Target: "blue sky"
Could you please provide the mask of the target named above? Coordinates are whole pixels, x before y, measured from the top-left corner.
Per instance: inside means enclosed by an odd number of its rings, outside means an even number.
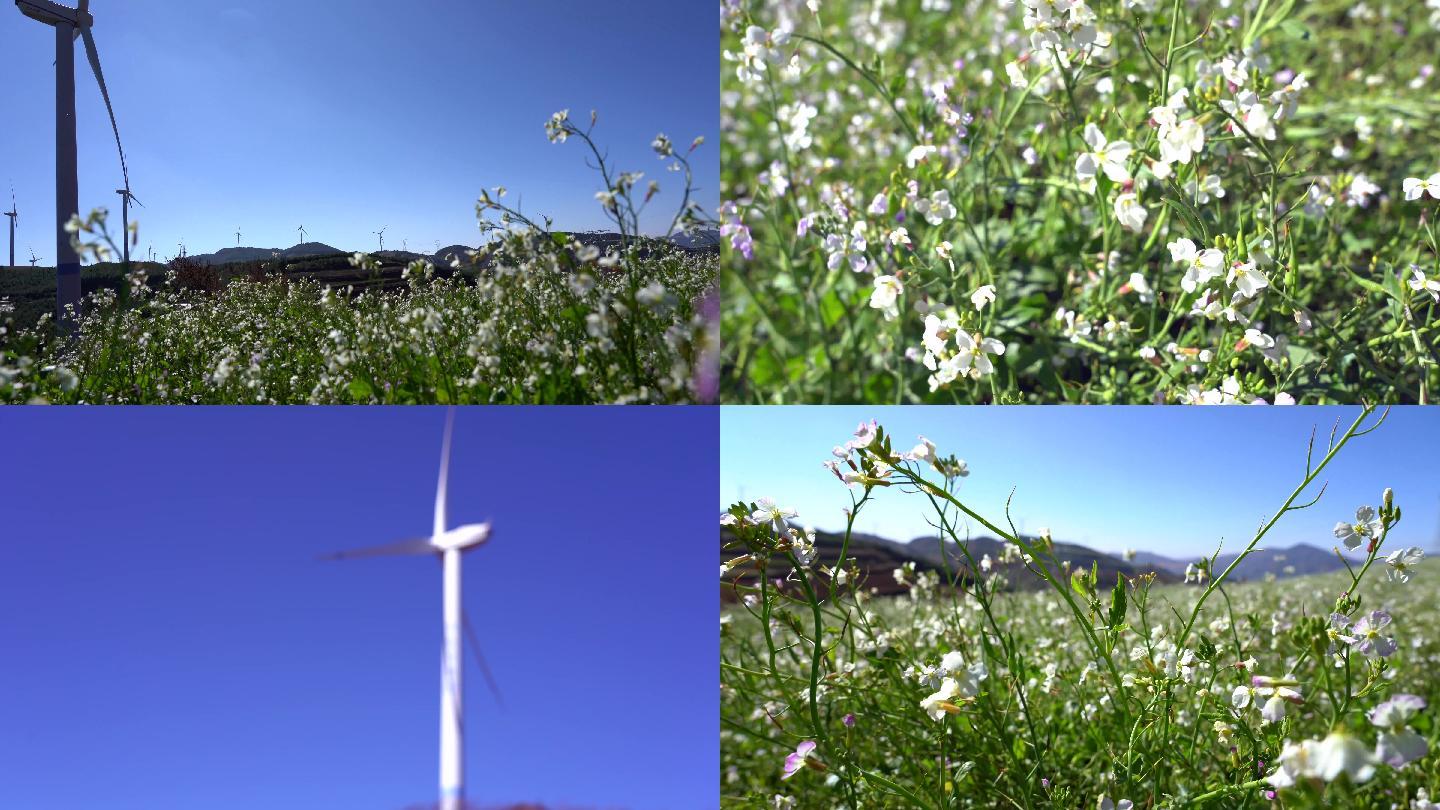
[[[1318,426],[1321,444],[1337,417],[1348,425],[1359,409],[1308,407],[1196,408],[1133,407],[790,407],[725,408],[722,413],[720,505],[767,496],[798,510],[801,525],[841,530],[850,501],[843,485],[821,466],[834,446],[848,440],[861,420],[878,419],[906,450],[921,433],[935,442],[942,454],[954,453],[969,462],[971,473],[960,488],[963,501],[999,524],[1012,486],[1016,488],[1011,512],[1022,531],[1050,527],[1056,539],[1112,551],[1134,548],[1182,557],[1210,553],[1223,539],[1226,551],[1238,551],[1304,477],[1305,451],[1312,426]],[[1285,516],[1267,537],[1266,546],[1277,547],[1302,542],[1329,548],[1334,523],[1353,516],[1355,506],[1378,503],[1383,487],[1392,486],[1405,517],[1386,543],[1436,549],[1440,526],[1440,468],[1435,463],[1435,448],[1440,445],[1440,412],[1432,408],[1394,408],[1380,430],[1349,442],[1327,469],[1328,491],[1317,506]],[[882,491],[860,514],[856,530],[903,540],[934,533],[924,521],[925,499]]]
[[[281,247],[296,244],[303,224],[308,238],[346,250],[376,249],[375,231],[386,225],[385,247],[435,250],[435,244],[479,244],[473,206],[481,188],[504,185],[528,213],[553,215],[558,229],[606,228],[593,194],[600,186],[579,143],[549,144],[542,125],[552,112],[568,107],[578,120],[600,111],[596,137],[621,169],[642,171],[663,185],[646,232],[664,231],[683,188],[648,146],[659,131],[685,147],[699,134],[708,140],[693,156],[704,191],[697,200],[713,213],[718,204],[718,33],[714,4],[653,0],[601,3],[576,0],[414,0],[410,2],[283,0],[93,0],[94,33],[129,161],[131,188],[142,203],[139,254],[173,255],[182,238],[192,254],[234,245],[237,226],[248,246]],[[28,265],[30,247],[49,264],[54,260],[54,39],[53,30],[22,16],[9,0],[0,5],[0,65],[6,74],[0,93],[0,190],[7,211],[13,182],[20,210],[16,261]],[[119,223],[120,168],[104,107],[81,44],[77,42],[76,73],[81,208],[110,207]]]
[[[0,728],[0,806],[9,810],[96,807],[118,810],[325,808],[396,810],[436,797],[441,586],[440,566],[425,556],[321,562],[317,554],[429,534],[444,410],[427,408],[270,408],[12,409],[0,411],[4,513],[0,552]],[[466,556],[464,598],[506,702],[499,709],[472,665],[466,671],[469,797],[478,802],[542,801],[558,807],[663,810],[714,807],[717,730],[714,547],[697,539],[713,533],[717,415],[713,408],[493,408],[462,409],[457,417],[450,488],[452,524],[494,519],[492,541]]]

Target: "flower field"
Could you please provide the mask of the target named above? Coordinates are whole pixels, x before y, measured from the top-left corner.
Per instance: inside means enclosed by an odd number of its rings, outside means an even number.
[[[1440,616],[1434,609],[1439,582],[1420,549],[1400,547],[1389,535],[1403,518],[1403,503],[1379,482],[1371,504],[1340,504],[1322,497],[1326,470],[1369,431],[1384,428],[1382,415],[1366,409],[1350,426],[1313,442],[1302,480],[1226,566],[1204,558],[1191,565],[1182,583],[1161,584],[1152,573],[1108,581],[1059,557],[1046,529],[1031,537],[1015,533],[1004,505],[970,504],[957,493],[968,466],[922,438],[912,450],[900,450],[880,425],[865,423],[828,465],[849,491],[848,523],[839,555],[822,557],[801,516],[769,499],[736,504],[721,516],[727,542],[721,592],[733,602],[721,615],[721,793],[723,806],[741,808],[1343,808],[1435,810],[1440,776],[1430,752],[1440,732],[1433,718],[1440,687],[1431,667],[1440,662]],[[881,489],[926,513],[950,551],[944,570],[896,569],[892,575],[905,595],[878,597],[847,553],[855,518]],[[1343,571],[1289,580],[1236,584],[1229,576],[1288,513],[1317,508],[1335,516],[1334,543],[1357,556]],[[1003,552],[974,559],[965,541],[966,524],[1003,540]],[[1023,578],[1040,584],[1039,591],[1010,587]]]
[[[113,289],[104,286],[88,296],[72,330],[58,329],[47,315],[35,326],[15,323],[13,307],[0,298],[0,403],[293,404],[681,403],[714,400],[718,328],[715,309],[717,258],[712,252],[686,250],[640,233],[639,214],[659,191],[658,182],[638,185],[642,172],[615,172],[591,138],[595,117],[583,129],[561,111],[544,124],[550,142],[583,141],[606,188],[595,197],[618,232],[606,250],[552,230],[552,223],[508,206],[504,188],[483,191],[476,207],[477,222],[492,241],[440,272],[429,260],[412,261],[404,271],[404,289],[357,289],[273,272],[225,281],[193,264],[161,275],[138,265]],[[692,177],[688,155],[703,143],[699,138],[681,152],[662,134],[651,144],[656,156],[684,181],[669,233],[690,230],[708,221],[691,199]],[[105,263],[120,253],[103,209],[69,223],[72,241],[81,257]],[[358,252],[349,260],[358,277],[379,281],[381,259]],[[200,274],[204,283],[186,280],[185,272]]]
[[[725,401],[739,403],[1084,402],[1088,403],[1431,402],[1440,383],[1440,256],[1432,224],[1440,206],[1440,80],[1433,75],[1440,7],[1433,2],[1377,3],[1330,0],[895,0],[725,0],[722,4],[722,230],[725,235],[722,390]]]

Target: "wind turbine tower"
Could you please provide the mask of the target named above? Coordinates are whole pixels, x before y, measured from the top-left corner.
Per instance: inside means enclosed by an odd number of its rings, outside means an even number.
[[[239,226],[237,226],[236,238],[237,242],[237,247],[241,246],[240,245],[241,239],[241,232]]]
[[[80,0],[76,10],[47,0],[15,0],[17,7],[25,16],[54,28],[56,49],[56,210],[57,260],[56,264],[57,322],[68,328],[73,328],[72,312],[78,309],[81,293],[79,258],[71,244],[65,225],[79,210],[74,79],[74,38],[83,37],[85,50],[105,103],[119,152],[125,188],[129,188],[128,173],[115,119],[91,30],[94,20],[88,10],[89,0]]]
[[[305,241],[305,231],[303,225],[296,229],[300,232],[300,241],[302,245]]]
[[[441,662],[441,705],[439,778],[440,786],[440,810],[463,810],[465,793],[464,776],[462,634],[470,629],[461,604],[461,557],[465,552],[484,544],[491,536],[491,521],[448,528],[447,485],[454,412],[453,408],[448,411],[445,426],[431,537],[330,555],[326,559],[398,555],[437,555],[443,567],[443,638]],[[496,688],[471,634],[472,646],[491,689]]]
[[[117,189],[116,193],[122,197],[122,219],[124,240],[123,249],[123,254],[124,262],[128,265],[130,260],[129,253],[131,242],[131,238],[128,226],[128,213],[129,205],[132,201],[144,207],[130,191],[128,187],[121,189]]]
[[[374,232],[379,238],[379,250],[383,252],[383,235],[388,226],[384,226],[380,231]]]
[[[14,250],[14,240],[16,219],[18,215],[18,211],[15,204],[14,193],[12,187],[12,207],[11,211],[3,213],[10,219],[9,224],[9,261],[7,266],[11,267],[15,267]]]
[[[33,247],[30,250],[30,257],[31,255],[30,262],[32,268],[36,266],[38,260],[33,252]]]

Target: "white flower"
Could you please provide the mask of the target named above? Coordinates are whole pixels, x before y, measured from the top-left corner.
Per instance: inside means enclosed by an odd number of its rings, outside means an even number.
[[[1167,245],[1174,261],[1186,264],[1186,272],[1181,284],[1183,291],[1194,292],[1198,287],[1219,276],[1223,272],[1224,256],[1222,251],[1212,248],[1198,250],[1193,242],[1187,238],[1181,238]]]
[[[1109,142],[1093,123],[1088,123],[1084,130],[1084,140],[1090,146],[1092,151],[1083,153],[1076,159],[1076,170],[1082,189],[1088,192],[1094,192],[1096,173],[1102,171],[1113,182],[1122,183],[1132,178],[1125,164],[1132,150],[1131,145],[1125,140]]]
[[[869,302],[869,307],[881,310],[887,322],[898,317],[898,297],[903,291],[903,287],[900,281],[893,276],[887,275],[882,275],[874,278],[874,289],[871,294]]]
[[[757,523],[771,522],[774,532],[778,535],[784,535],[788,533],[788,519],[796,517],[797,513],[794,509],[779,507],[773,499],[764,496],[757,501],[757,509],[751,514],[751,519]]]
[[[932,193],[929,199],[920,199],[915,204],[916,211],[923,215],[927,222],[932,225],[939,225],[948,219],[954,218],[957,212],[955,206],[950,202],[948,191],[939,190]]]
[[[1130,289],[1136,293],[1142,303],[1149,303],[1154,300],[1154,292],[1144,275],[1139,272],[1132,272],[1128,280],[1128,285]]]
[[[1402,768],[1408,763],[1424,757],[1428,752],[1428,741],[1407,725],[1411,717],[1427,706],[1426,701],[1417,695],[1399,694],[1379,704],[1370,711],[1367,716],[1371,723],[1382,730],[1377,739],[1375,757],[1394,768]]]
[[[1333,535],[1351,550],[1357,549],[1369,539],[1377,539],[1383,531],[1383,522],[1377,518],[1375,510],[1368,506],[1361,506],[1356,511],[1356,523],[1337,522],[1333,530]]]
[[[968,369],[968,373],[976,379],[994,372],[994,366],[987,355],[999,356],[1005,354],[1006,348],[1002,342],[993,338],[982,337],[978,332],[974,336],[962,331],[955,336],[958,349],[956,356],[960,365],[962,372]]]
[[[971,294],[970,299],[977,312],[981,311],[987,304],[995,301],[996,297],[995,293],[996,289],[993,285],[983,285],[977,289]]]
[[[1108,796],[1102,795],[1097,802],[1097,810],[1132,810],[1133,806],[1133,802],[1127,799],[1123,799],[1113,803]]]
[[[1237,293],[1245,299],[1253,298],[1260,290],[1268,286],[1268,278],[1257,269],[1254,261],[1232,264],[1227,275],[1226,283],[1236,287]]]
[[[1407,282],[1409,287],[1416,292],[1424,292],[1430,295],[1435,302],[1440,302],[1440,278],[1430,279],[1417,267],[1412,267],[1412,278]]]
[[[1432,198],[1440,199],[1440,171],[1424,179],[1416,178],[1405,178],[1402,182],[1402,189],[1406,200],[1417,200],[1424,194],[1428,192]]]
[[[1115,216],[1124,227],[1138,233],[1142,229],[1149,212],[1139,203],[1137,195],[1132,192],[1125,192],[1117,196],[1114,205]]]
[[[951,702],[957,695],[959,691],[959,686],[955,679],[947,677],[943,679],[941,686],[938,690],[921,701],[920,706],[932,720],[938,721],[942,719],[947,711],[956,709]]]
[[[1197,154],[1203,149],[1205,138],[1204,128],[1192,118],[1175,124],[1162,124],[1159,130],[1160,160],[1165,163],[1179,162],[1187,165],[1193,156]]]
[[[1390,567],[1388,571],[1388,577],[1390,581],[1398,580],[1402,582],[1408,582],[1411,575],[1409,570],[1423,558],[1424,553],[1419,547],[1411,547],[1397,550],[1388,555],[1385,560]]]
[[[1306,740],[1299,744],[1286,741],[1278,758],[1276,770],[1267,776],[1266,780],[1275,788],[1283,788],[1293,786],[1298,780],[1312,775],[1312,762],[1318,742],[1312,740]]]
[[[1225,193],[1218,175],[1208,174],[1198,182],[1194,179],[1187,181],[1183,188],[1185,194],[1193,199],[1196,204],[1201,205],[1207,204],[1214,198],[1223,198]]]
[[[1356,783],[1368,781],[1375,773],[1375,758],[1369,749],[1356,738],[1339,731],[1331,733],[1316,745],[1311,758],[1312,774],[1327,782],[1333,781],[1343,774]]]
[[[1276,723],[1283,719],[1286,713],[1286,701],[1279,694],[1270,696],[1261,710],[1262,720],[1266,723]]]
[[[914,169],[917,164],[924,161],[931,155],[938,153],[937,147],[930,145],[917,145],[909,150],[905,160],[907,168]]]
[[[935,445],[922,435],[918,437],[920,443],[915,446],[911,451],[903,456],[907,460],[924,461],[934,464],[937,457]]]

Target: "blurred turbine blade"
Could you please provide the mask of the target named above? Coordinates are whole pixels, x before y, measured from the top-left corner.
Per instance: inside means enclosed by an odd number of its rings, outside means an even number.
[[[505,705],[504,700],[497,683],[494,678],[482,653],[475,630],[467,614],[462,614],[465,628],[470,648],[485,680],[498,705],[503,709]]]
[[[119,153],[125,189],[129,190],[128,171],[116,121],[94,41],[89,25],[81,25],[78,30],[83,37],[86,52],[106,106]],[[80,11],[84,13],[87,3],[81,2]]]
[[[454,416],[454,408],[450,407],[447,411],[442,448],[442,456],[436,495],[433,532],[433,536],[438,537],[446,531],[447,525],[447,495],[449,463]]]
[[[420,555],[436,553],[428,538],[416,538],[389,544],[339,552],[323,555],[318,559],[325,560],[338,560],[385,556],[399,556]]]

